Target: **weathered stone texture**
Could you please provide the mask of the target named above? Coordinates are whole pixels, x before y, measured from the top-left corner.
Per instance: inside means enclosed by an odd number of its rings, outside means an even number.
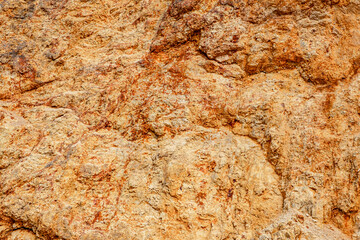
[[[110,239],[217,239],[308,239],[360,239],[360,2],[356,0],[133,0],[59,0],[0,0],[0,239],[10,240],[63,239],[85,240]]]

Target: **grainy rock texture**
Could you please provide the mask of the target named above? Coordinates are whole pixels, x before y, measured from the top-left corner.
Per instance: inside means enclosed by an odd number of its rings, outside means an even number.
[[[360,239],[360,0],[92,0],[0,0],[0,239],[8,240],[65,239],[81,240],[150,239],[198,240],[283,239],[315,240]]]

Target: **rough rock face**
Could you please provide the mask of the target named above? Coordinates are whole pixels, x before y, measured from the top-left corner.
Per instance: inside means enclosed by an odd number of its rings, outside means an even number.
[[[155,0],[0,0],[0,240],[68,239],[100,240],[109,239],[220,239],[308,239],[360,239],[360,0]]]

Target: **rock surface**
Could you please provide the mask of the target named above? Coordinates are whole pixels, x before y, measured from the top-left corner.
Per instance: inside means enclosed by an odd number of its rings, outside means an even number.
[[[360,239],[360,0],[133,0],[59,0],[0,0],[0,7],[0,234],[0,239],[46,240],[51,239],[182,239],[303,239]]]

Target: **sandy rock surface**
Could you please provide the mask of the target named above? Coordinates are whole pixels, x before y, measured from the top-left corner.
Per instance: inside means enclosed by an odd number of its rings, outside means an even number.
[[[221,240],[239,239],[360,240],[360,0],[98,0],[0,0],[0,240],[37,240],[60,239],[83,240],[128,239]]]

